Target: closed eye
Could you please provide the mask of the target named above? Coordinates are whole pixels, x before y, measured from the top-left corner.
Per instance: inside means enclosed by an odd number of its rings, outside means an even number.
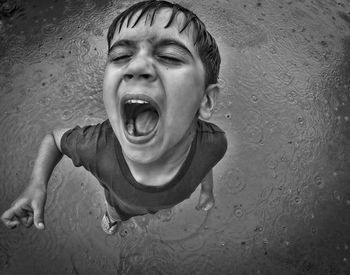
[[[176,57],[168,55],[158,55],[158,59],[163,62],[175,63],[177,64],[182,63],[182,60]]]
[[[122,62],[126,62],[128,60],[133,56],[131,55],[121,55],[119,56],[112,56],[111,59],[112,62],[116,62],[117,63]]]

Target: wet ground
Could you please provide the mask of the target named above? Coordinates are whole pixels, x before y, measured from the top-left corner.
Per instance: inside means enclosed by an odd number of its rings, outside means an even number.
[[[186,201],[173,209],[130,220],[116,236],[106,236],[100,228],[100,220],[104,211],[102,190],[95,179],[83,169],[74,168],[70,159],[64,158],[52,175],[46,210],[47,231],[39,232],[34,229],[18,229],[10,231],[0,224],[0,274],[269,274],[350,274],[350,15],[350,2],[345,0],[283,1],[271,0],[191,1],[180,2],[197,13],[218,41],[223,59],[220,80],[222,90],[213,121],[227,132],[229,147],[226,155],[214,170],[216,207],[208,213],[193,210],[198,198],[198,190]],[[5,210],[27,184],[40,141],[46,133],[54,128],[95,123],[106,118],[101,95],[102,79],[107,46],[105,38],[107,29],[114,15],[134,1],[49,1],[0,1],[0,151],[0,213]]]

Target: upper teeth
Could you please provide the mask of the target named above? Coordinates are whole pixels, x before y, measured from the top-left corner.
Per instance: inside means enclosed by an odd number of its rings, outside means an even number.
[[[126,101],[126,104],[136,104],[134,103],[141,104],[148,104],[149,102],[143,100],[137,99],[130,99]]]

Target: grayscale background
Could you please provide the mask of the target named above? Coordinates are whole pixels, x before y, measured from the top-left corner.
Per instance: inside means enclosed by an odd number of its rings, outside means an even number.
[[[105,210],[102,190],[97,181],[82,168],[76,169],[66,156],[55,170],[51,179],[45,217],[47,230],[40,232],[33,228],[9,230],[0,224],[0,274],[22,275],[43,274],[233,274],[243,275],[282,274],[350,274],[350,24],[350,2],[346,0],[247,0],[185,1],[178,2],[192,10],[202,19],[218,42],[222,57],[220,80],[221,92],[213,121],[226,131],[229,143],[228,152],[214,170],[216,207],[208,213],[194,210],[199,192],[195,192],[190,199],[170,210],[132,219],[124,224],[120,234],[107,237],[100,228],[101,218]],[[106,39],[107,29],[115,15],[135,1],[62,1],[40,1],[0,0],[0,212],[4,212],[27,185],[41,138],[54,128],[97,123],[106,118],[101,93],[107,46]]]

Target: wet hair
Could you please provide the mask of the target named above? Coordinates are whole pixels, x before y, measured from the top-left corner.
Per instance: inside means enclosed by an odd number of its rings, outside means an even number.
[[[167,24],[163,28],[168,28],[172,23],[177,14],[182,13],[185,17],[184,23],[179,33],[183,32],[191,23],[194,28],[193,34],[194,36],[194,45],[204,66],[205,72],[205,87],[211,84],[217,83],[221,60],[217,44],[215,40],[207,30],[203,22],[191,11],[183,7],[178,4],[165,1],[150,0],[137,3],[133,5],[124,11],[115,18],[109,28],[107,35],[108,49],[110,49],[112,40],[116,31],[120,32],[122,25],[126,21],[128,27],[133,16],[139,11],[141,11],[131,28],[137,25],[143,16],[150,16],[150,25],[152,25],[157,12],[158,11],[163,8],[168,8],[172,10],[172,13]]]

